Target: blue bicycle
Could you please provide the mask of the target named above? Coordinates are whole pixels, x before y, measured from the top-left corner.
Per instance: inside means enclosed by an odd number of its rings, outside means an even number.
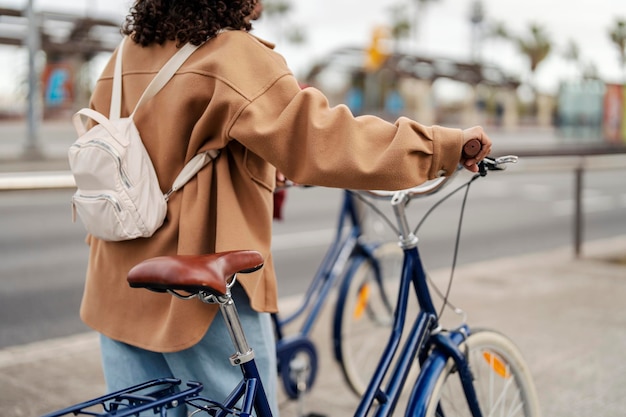
[[[366,211],[359,201],[358,196],[345,189],[336,226],[336,233],[298,307],[288,314],[273,314],[277,341],[278,372],[285,392],[290,399],[299,399],[314,386],[318,369],[318,359],[317,350],[310,336],[314,326],[326,304],[333,297],[329,296],[332,290],[339,286],[344,287],[346,282],[354,282],[372,279],[378,282],[389,282],[400,275],[403,254],[396,242],[381,242],[376,238],[366,238],[364,231]],[[342,359],[343,353],[350,349],[344,342],[348,343],[340,332],[333,332],[333,343],[336,358],[342,369],[347,382],[358,395],[362,394],[365,385],[373,373],[375,367],[361,365],[358,372],[354,371],[355,367],[352,359]],[[341,322],[344,312],[340,305],[336,303],[333,323]],[[299,319],[301,320],[297,332],[287,334],[285,327]],[[395,304],[386,299],[385,310],[391,314]],[[370,349],[369,353],[374,355],[382,353],[381,349]]]
[[[334,324],[335,337],[342,339],[342,345],[337,354],[343,363],[352,363],[355,374],[375,356],[377,367],[366,388],[355,416],[365,416],[376,406],[375,416],[392,415],[413,372],[419,373],[403,404],[405,416],[540,416],[540,408],[532,377],[523,357],[512,341],[502,334],[492,330],[470,328],[462,311],[448,303],[449,289],[441,291],[431,283],[420,258],[416,233],[429,214],[442,202],[457,192],[465,190],[465,198],[472,182],[487,175],[490,170],[503,170],[506,163],[517,162],[517,157],[508,156],[496,159],[486,158],[480,165],[481,172],[434,204],[414,230],[410,229],[406,211],[407,206],[412,199],[433,194],[441,190],[451,178],[442,178],[412,189],[394,193],[369,191],[358,193],[390,200],[396,222],[395,226],[404,255],[402,276],[394,281],[378,281],[375,275],[348,274],[355,280],[346,280],[340,289],[337,305],[341,310]],[[452,329],[445,329],[440,319],[445,307],[450,307],[463,317],[463,323]],[[389,334],[389,326],[392,332],[382,355],[378,355],[380,336],[376,329],[382,329],[382,335]],[[440,296],[442,307],[438,312],[431,296],[433,290]],[[452,272],[455,266],[460,234],[457,236]],[[412,305],[411,285],[417,302]],[[375,354],[370,355],[370,346],[374,346]],[[391,305],[396,306],[392,314],[389,309]],[[396,295],[395,304],[389,300]]]
[[[405,210],[409,201],[417,195],[431,194],[442,188],[448,179],[440,179],[423,186],[390,194],[376,193],[379,198],[390,197],[399,233],[399,240],[404,256],[402,273],[399,281],[391,323],[391,334],[354,415],[359,417],[368,415],[389,416],[395,413],[410,416],[473,416],[513,416],[536,417],[541,415],[532,377],[518,349],[506,336],[490,330],[474,329],[464,323],[452,329],[443,328],[433,301],[426,274],[421,261],[414,232],[409,228]],[[197,298],[204,302],[218,304],[230,332],[235,352],[230,358],[231,365],[241,367],[242,379],[226,399],[209,399],[202,397],[201,386],[190,382],[184,389],[153,389],[139,386],[71,407],[48,416],[78,415],[121,416],[139,415],[141,410],[150,410],[165,417],[169,408],[186,405],[193,415],[204,413],[211,416],[271,416],[266,395],[255,364],[253,351],[246,342],[230,292],[238,274],[254,271],[262,267],[263,257],[255,251],[235,251],[201,256],[174,256],[154,258],[141,263],[130,272],[128,280],[132,287],[169,292],[180,298]],[[356,310],[345,308],[353,317],[355,311],[362,311],[361,317],[378,317],[372,301],[390,292],[386,283],[376,279],[364,279],[343,280],[342,292],[346,306],[357,306]],[[503,164],[515,161],[513,157],[483,160],[480,172],[469,181],[466,186],[489,171],[501,169]],[[416,314],[408,313],[412,288],[420,310]],[[409,377],[416,364],[420,365],[416,378]],[[399,401],[405,388],[409,391],[406,401]],[[352,293],[356,302],[348,302]],[[94,407],[100,407],[99,414],[93,411]],[[160,385],[163,380],[150,383]]]

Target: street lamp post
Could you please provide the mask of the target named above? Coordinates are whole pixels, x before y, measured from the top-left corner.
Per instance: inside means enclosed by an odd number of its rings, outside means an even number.
[[[473,60],[477,63],[481,61],[481,42],[482,40],[481,25],[484,19],[484,10],[483,5],[481,0],[475,0],[472,4],[470,14],[470,20],[473,28],[472,41],[472,56]]]
[[[28,23],[28,28],[26,41],[28,52],[28,86],[27,109],[27,135],[24,150],[24,157],[31,159],[37,159],[41,157],[38,140],[38,134],[40,122],[39,101],[39,89],[38,76],[36,66],[36,56],[40,48],[39,26],[36,15],[34,11],[34,0],[28,0],[27,4],[26,15]]]

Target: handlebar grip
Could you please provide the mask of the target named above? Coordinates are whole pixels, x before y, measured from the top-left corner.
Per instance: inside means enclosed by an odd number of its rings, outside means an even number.
[[[464,159],[467,159],[475,157],[480,151],[482,147],[482,146],[481,142],[477,139],[470,139],[463,147],[462,155]]]

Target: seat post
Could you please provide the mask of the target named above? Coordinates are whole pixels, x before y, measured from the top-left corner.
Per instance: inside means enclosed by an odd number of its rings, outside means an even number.
[[[225,296],[220,298],[219,306],[227,328],[236,351],[230,358],[231,363],[234,367],[250,361],[254,358],[254,353],[248,344],[239,317],[236,307],[231,294],[230,287],[228,287]]]

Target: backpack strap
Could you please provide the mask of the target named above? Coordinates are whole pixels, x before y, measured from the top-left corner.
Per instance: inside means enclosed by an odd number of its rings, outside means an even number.
[[[132,113],[129,117],[132,119],[139,106],[149,100],[163,88],[187,59],[200,45],[194,45],[187,43],[176,52],[164,65],[146,88],[137,103]],[[114,70],[112,96],[109,119],[115,120],[120,118],[121,110],[122,88],[122,55],[124,42],[126,38],[124,36],[118,48]]]
[[[176,72],[188,58],[200,45],[194,45],[187,43],[176,52],[164,65],[146,88],[142,94],[129,118],[132,119],[139,106],[146,102],[153,97],[166,85]],[[111,126],[112,130],[108,132],[113,136],[118,137],[112,132],[117,132],[109,120],[119,120],[121,115],[122,83],[122,57],[123,47],[126,37],[124,37],[118,47],[114,70],[112,97],[109,116],[108,120],[90,109],[82,109],[75,117],[75,126],[80,120],[80,114],[93,118],[106,128]],[[166,202],[170,195],[181,188],[205,166],[219,156],[220,150],[210,150],[199,154],[188,162],[176,178],[172,187],[164,196]],[[84,126],[80,124],[84,131]]]
[[[166,85],[176,72],[193,52],[201,45],[195,45],[187,43],[176,52],[161,69],[145,90],[137,103],[133,112],[129,117],[132,118],[140,105],[147,101],[155,95]]]
[[[220,154],[220,150],[214,149],[200,153],[193,157],[184,167],[174,181],[172,188],[167,193],[163,194],[166,201],[169,199],[170,195],[179,190],[205,166],[217,158]]]
[[[122,55],[123,47],[126,37],[123,37],[117,49],[117,54],[114,69],[113,83],[111,105],[110,103],[109,119],[116,120],[120,118],[121,114],[121,100],[122,78]]]

